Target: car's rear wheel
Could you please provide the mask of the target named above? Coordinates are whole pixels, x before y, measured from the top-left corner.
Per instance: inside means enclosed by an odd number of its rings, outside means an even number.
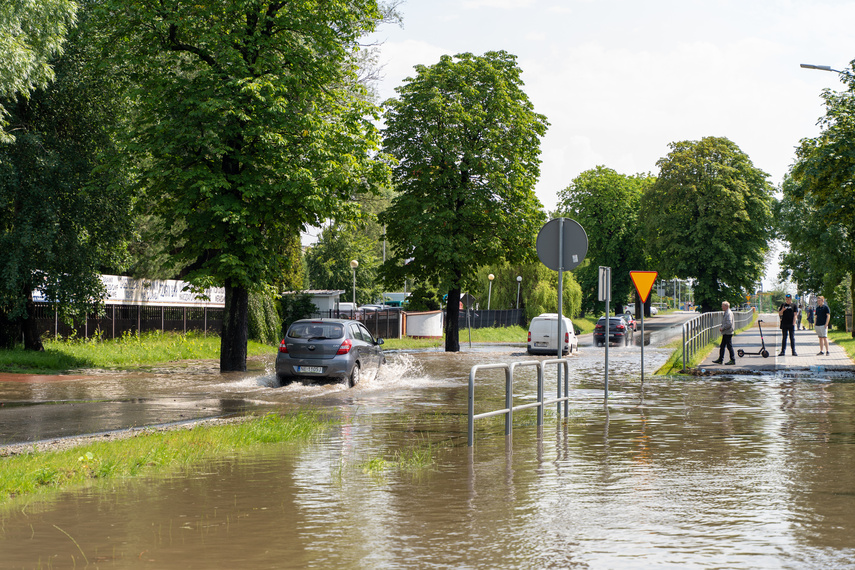
[[[347,380],[347,387],[352,388],[357,385],[360,379],[361,375],[360,367],[358,363],[354,365],[354,366],[350,375]]]
[[[286,386],[291,383],[291,379],[292,378],[281,375],[277,375],[277,379],[279,383],[280,386]]]

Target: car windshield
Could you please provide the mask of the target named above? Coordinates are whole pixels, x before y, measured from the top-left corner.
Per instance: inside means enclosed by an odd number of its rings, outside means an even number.
[[[337,323],[328,323],[306,322],[304,323],[296,323],[291,326],[287,334],[287,338],[298,339],[314,339],[318,340],[325,339],[338,339],[344,337],[344,330],[342,325]]]

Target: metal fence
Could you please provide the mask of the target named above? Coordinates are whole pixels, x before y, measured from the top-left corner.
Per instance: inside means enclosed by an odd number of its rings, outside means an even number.
[[[345,311],[339,312],[332,310],[314,313],[308,318],[346,318],[361,321],[373,336],[386,339],[395,338],[401,338],[401,324],[402,314],[400,310],[362,311],[357,311],[355,315]]]
[[[683,371],[686,371],[687,363],[699,350],[720,337],[720,328],[723,316],[723,311],[704,313],[691,319],[682,325],[683,345]],[[753,316],[753,311],[734,311],[734,330],[740,329],[750,323]]]
[[[525,328],[526,325],[524,309],[495,310],[474,310],[470,309],[467,322],[467,312],[463,309],[459,314],[459,327],[461,330],[468,327],[477,328],[506,327],[519,325]]]
[[[468,389],[468,446],[472,447],[474,443],[474,420],[500,415],[505,415],[505,436],[511,436],[513,428],[513,418],[514,412],[537,407],[537,426],[543,426],[545,406],[557,402],[557,417],[561,418],[561,404],[564,404],[564,418],[569,416],[569,359],[551,359],[549,360],[534,360],[522,362],[476,365],[470,369]],[[505,407],[501,409],[475,414],[475,381],[478,370],[500,369],[504,371],[505,381]],[[536,401],[514,406],[514,382],[516,369],[527,366],[536,366],[537,382],[537,388]],[[557,383],[556,398],[546,399],[544,389],[544,371],[546,367],[553,364],[557,366]],[[563,397],[562,394],[562,369],[563,371]]]
[[[62,322],[53,304],[36,302],[33,317],[36,321],[41,337],[81,337],[88,338],[97,335],[110,339],[120,337],[126,333],[134,334],[138,332],[161,331],[179,332],[198,331],[220,334],[224,308],[151,306],[135,305],[106,305],[104,315],[90,314],[69,324]]]

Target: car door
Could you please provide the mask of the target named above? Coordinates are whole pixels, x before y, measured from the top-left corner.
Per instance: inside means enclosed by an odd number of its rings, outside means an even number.
[[[379,368],[381,360],[381,349],[372,335],[365,326],[360,323],[359,326],[363,339],[367,342],[366,355],[370,354],[371,362],[371,366],[374,368]]]

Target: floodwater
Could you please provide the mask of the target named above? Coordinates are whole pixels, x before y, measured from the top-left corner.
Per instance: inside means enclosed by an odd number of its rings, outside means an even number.
[[[215,414],[244,410],[333,409],[344,421],[315,443],[279,446],[195,466],[174,474],[90,488],[0,514],[0,568],[357,568],[851,568],[855,557],[855,379],[775,376],[711,377],[688,380],[653,379],[652,372],[667,359],[667,350],[645,347],[645,382],[639,382],[640,347],[612,348],[608,405],[603,398],[603,350],[583,345],[580,355],[572,355],[570,416],[558,418],[551,407],[542,428],[537,428],[534,410],[516,413],[513,435],[506,439],[501,418],[479,420],[473,449],[466,446],[467,381],[472,365],[529,360],[521,348],[503,347],[452,354],[434,352],[390,354],[387,369],[350,390],[334,385],[275,386],[271,359],[249,374],[222,375],[200,366],[125,376],[110,374],[49,384],[0,384],[2,401],[122,402],[135,409],[176,407],[190,414],[194,400]],[[478,374],[476,413],[504,406],[504,377],[487,371]],[[530,367],[515,380],[515,404],[531,401],[536,387]],[[426,449],[433,459],[427,467],[409,468],[395,459]],[[555,393],[555,371],[547,373],[547,395]]]

